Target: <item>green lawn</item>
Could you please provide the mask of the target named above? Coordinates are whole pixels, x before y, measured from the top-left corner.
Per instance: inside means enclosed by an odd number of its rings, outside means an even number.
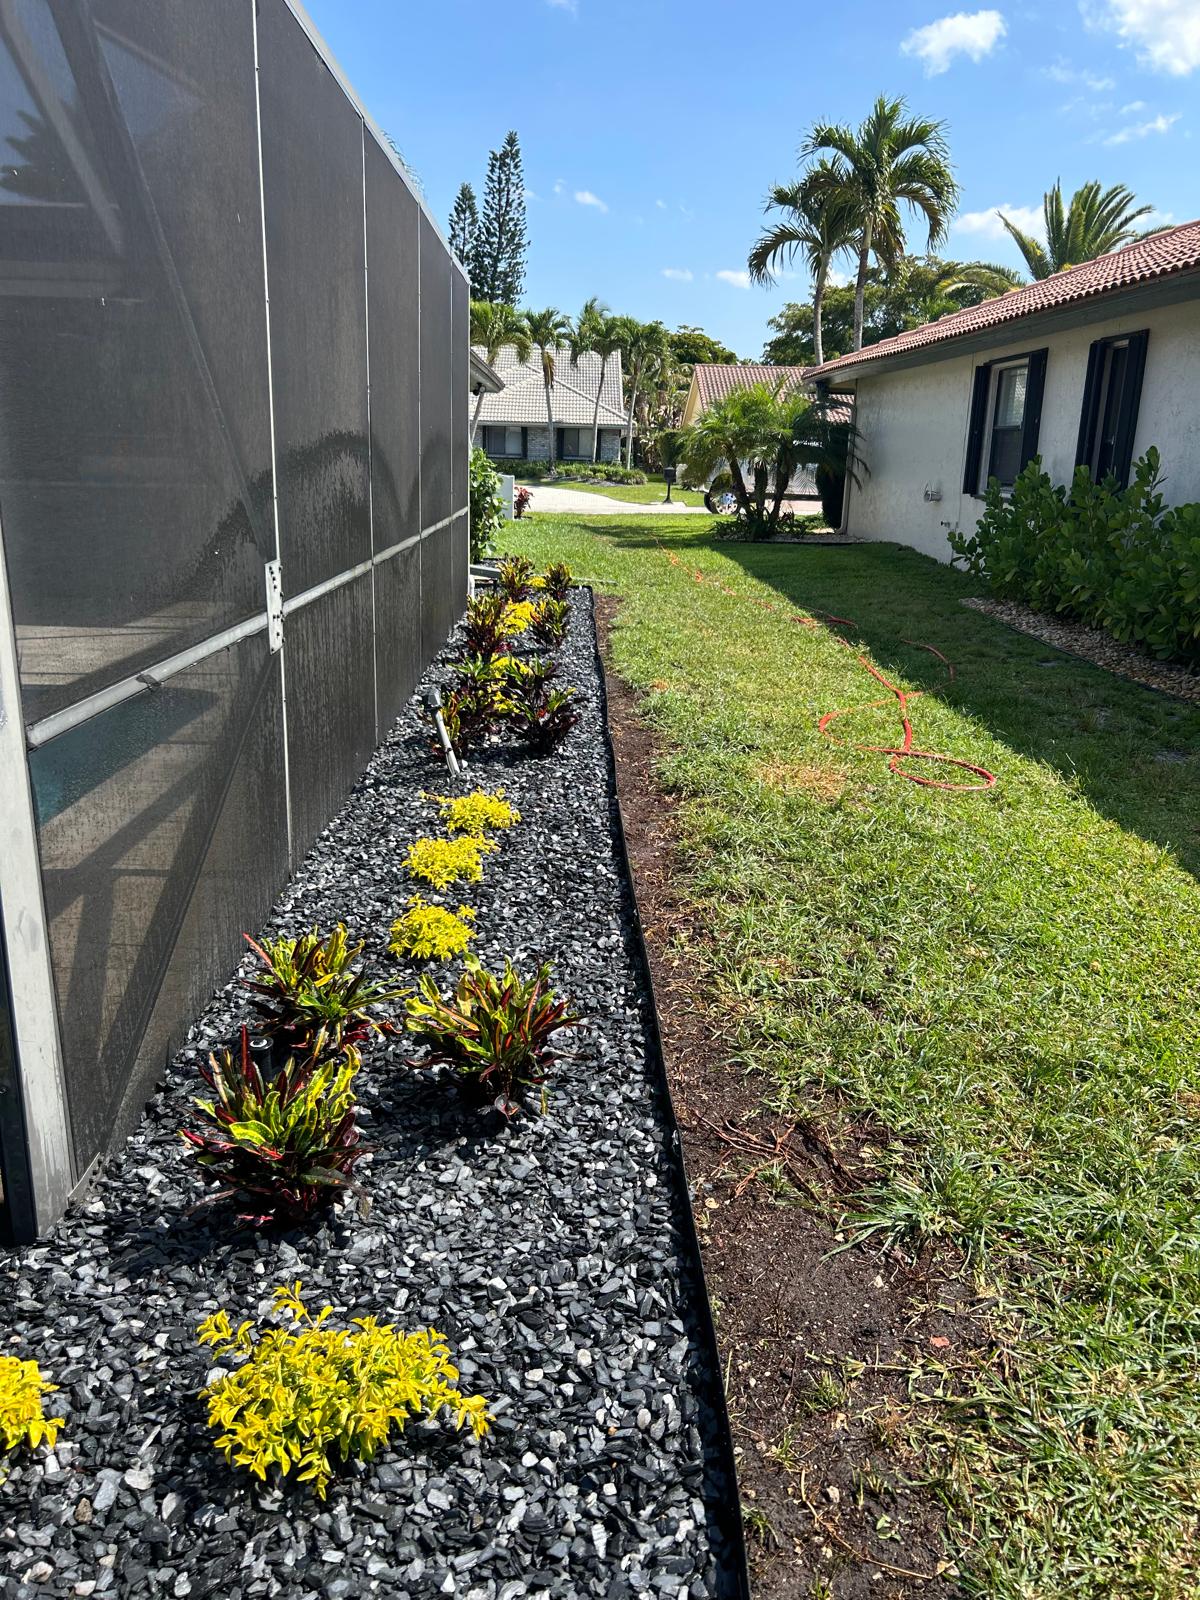
[[[556,481],[553,487],[564,488],[601,495],[628,502],[651,503],[659,502],[665,499],[666,487],[661,474],[650,475],[649,482],[643,485],[631,484],[589,484],[566,478]],[[703,495],[699,491],[682,489],[677,486],[672,489],[672,500],[678,500],[689,506],[703,506]],[[531,481],[526,485],[535,490],[540,485]]]
[[[778,1102],[802,1107],[831,1092],[896,1132],[876,1192],[861,1197],[858,1225],[912,1247],[926,1240],[953,1240],[993,1307],[1004,1352],[963,1377],[968,1397],[925,1411],[927,1442],[954,1503],[970,1592],[1006,1600],[1135,1600],[1200,1594],[1197,1515],[1200,1456],[1200,711],[1079,663],[960,606],[969,581],[904,548],[800,548],[711,543],[707,518],[637,527],[615,518],[526,520],[506,536],[540,562],[565,558],[580,577],[622,598],[613,655],[664,740],[663,782],[680,795],[691,890],[712,932],[706,980],[740,1019],[743,1054]],[[991,767],[999,781],[988,793],[947,794],[890,776],[885,757],[832,747],[816,730],[819,715],[884,693],[827,630],[796,626],[790,609],[817,608],[857,620],[863,646],[887,674],[926,695],[912,703],[918,745]],[[890,745],[895,712],[884,707],[836,723],[842,738]],[[905,639],[933,644],[958,665],[952,684],[940,662]]]

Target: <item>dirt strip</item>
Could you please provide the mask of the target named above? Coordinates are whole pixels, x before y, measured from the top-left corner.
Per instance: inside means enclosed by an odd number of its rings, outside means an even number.
[[[865,1247],[842,1248],[841,1221],[887,1133],[812,1110],[803,1118],[771,1114],[761,1105],[760,1083],[736,1066],[726,1018],[708,998],[706,930],[675,876],[678,851],[674,801],[656,784],[656,738],[639,718],[636,697],[609,664],[608,631],[617,603],[598,596],[597,617],[606,662],[610,721],[617,762],[619,793],[656,993],[671,1089],[680,1124],[729,1396],[755,1593],[759,1600],[942,1597],[959,1592],[943,1504],[908,1441],[914,1413],[909,1384],[919,1368],[925,1389],[987,1345],[982,1308],[952,1261],[909,1261]]]

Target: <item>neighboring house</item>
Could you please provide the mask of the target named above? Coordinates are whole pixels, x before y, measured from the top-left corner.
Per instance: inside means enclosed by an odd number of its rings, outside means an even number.
[[[1161,453],[1165,497],[1171,504],[1200,499],[1200,222],[1190,222],[827,363],[808,374],[820,386],[854,394],[861,451],[869,469],[858,487],[848,486],[844,526],[853,536],[902,542],[941,560],[949,560],[948,528],[972,529],[990,476],[1009,486],[1034,454],[1056,482],[1069,482],[1078,463],[1127,483],[1132,463],[1153,444]]]
[[[549,440],[540,351],[535,350],[529,360],[522,363],[510,345],[500,352],[493,369],[503,386],[500,392],[484,394],[475,441],[493,459],[544,461],[549,458]],[[555,357],[556,377],[550,392],[552,414],[556,432],[555,455],[557,461],[592,461],[593,419],[601,373],[601,357],[586,352],[575,363],[564,348]],[[598,460],[608,462],[618,460],[627,420],[622,408],[622,375],[619,355],[608,359],[600,396]],[[474,351],[476,359],[482,361],[482,351]]]
[[[783,379],[789,389],[803,382],[808,369],[800,366],[696,363],[683,410],[681,426],[688,427],[715,401],[740,388],[748,388],[757,383],[764,382],[772,386]]]

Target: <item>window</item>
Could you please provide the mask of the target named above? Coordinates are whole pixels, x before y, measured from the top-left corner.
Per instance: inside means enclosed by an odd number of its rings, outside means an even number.
[[[584,446],[585,430],[578,428],[558,428],[557,433],[557,451],[559,459],[565,460],[590,458],[590,441],[586,452]]]
[[[982,365],[975,370],[964,480],[964,494],[982,495],[993,476],[1004,487],[1011,487],[1020,473],[1037,452],[1047,351],[1041,350]]]
[[[525,430],[519,426],[488,425],[483,428],[483,448],[488,455],[499,458],[524,458],[526,454],[525,441]]]
[[[1123,488],[1128,482],[1149,331],[1143,331],[1095,341],[1090,347],[1075,464],[1088,466],[1096,482],[1112,473]]]

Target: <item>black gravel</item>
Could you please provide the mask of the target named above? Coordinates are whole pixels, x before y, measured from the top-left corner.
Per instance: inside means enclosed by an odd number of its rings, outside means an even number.
[[[364,1127],[377,1150],[365,1172],[370,1210],[343,1204],[315,1229],[255,1234],[215,1207],[190,1211],[206,1190],[179,1137],[204,1051],[231,1038],[247,1009],[235,983],[216,993],[126,1145],[51,1238],[0,1261],[0,1348],[36,1358],[62,1392],[52,1398],[67,1423],[51,1457],[17,1454],[0,1492],[0,1594],[6,1596],[325,1597],[457,1595],[472,1600],[575,1595],[695,1600],[737,1593],[736,1507],[700,1288],[689,1257],[686,1208],[647,1032],[647,996],[615,834],[590,595],[576,593],[562,679],[578,686],[585,715],[562,749],[543,760],[492,749],[473,761],[466,787],[502,785],[524,816],[460,898],[478,910],[476,951],[486,964],[553,962],[556,982],[585,1017],[551,1083],[548,1113],[507,1123],[470,1105],[447,1073],[419,1065],[403,1039],[373,1047],[360,1078]],[[480,1444],[443,1426],[419,1425],[371,1466],[344,1469],[323,1505],[301,1487],[261,1488],[213,1450],[197,1397],[211,1363],[195,1342],[196,1323],[221,1304],[234,1320],[267,1315],[274,1286],[299,1277],[313,1302],[410,1326],[433,1323],[448,1335],[466,1388],[493,1400],[497,1424]],[[430,755],[413,702],[277,904],[268,930],[293,932],[342,919],[368,943],[369,968],[394,975],[386,928],[413,889],[398,865],[410,840],[439,826],[423,788],[450,792],[446,769]]]

